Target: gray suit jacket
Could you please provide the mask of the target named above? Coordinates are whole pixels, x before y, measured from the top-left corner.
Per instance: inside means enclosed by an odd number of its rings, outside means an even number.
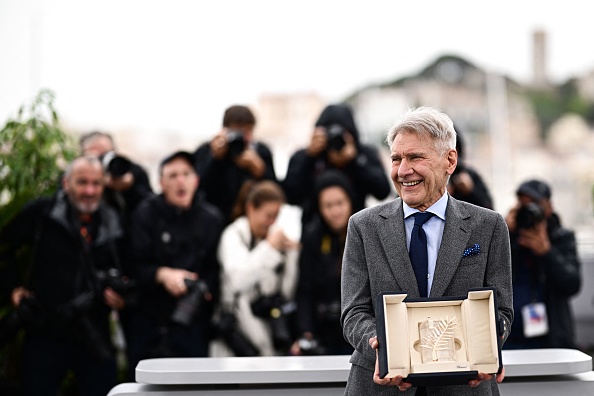
[[[348,228],[346,245],[343,258],[341,303],[342,307],[341,322],[345,338],[356,348],[350,360],[353,364],[373,371],[377,354],[368,344],[368,339],[376,335],[374,300],[379,293],[389,291],[405,291],[410,298],[419,297],[419,292],[407,249],[402,201],[398,198],[391,202],[362,210],[351,217]],[[441,245],[439,249],[430,297],[453,296],[465,296],[469,289],[481,287],[496,287],[497,298],[500,317],[506,322],[504,339],[508,337],[513,317],[510,244],[507,226],[502,216],[494,211],[456,200],[449,196],[446,212],[446,220]],[[448,387],[448,391],[456,391],[452,394],[491,394],[488,382],[474,389],[467,386]],[[480,244],[480,254],[463,257],[464,249]],[[486,388],[477,393],[479,388]]]

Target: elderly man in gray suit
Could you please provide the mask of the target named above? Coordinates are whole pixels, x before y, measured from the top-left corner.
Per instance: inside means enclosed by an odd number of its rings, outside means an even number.
[[[503,341],[508,337],[513,317],[510,247],[508,229],[502,216],[496,212],[459,201],[448,195],[446,185],[457,164],[456,135],[451,118],[434,108],[420,107],[409,111],[388,133],[387,142],[391,149],[392,168],[391,177],[399,196],[396,200],[364,210],[352,216],[349,222],[342,272],[342,309],[341,322],[345,338],[356,348],[350,360],[352,364],[346,388],[345,395],[499,395],[498,384],[503,380],[504,371],[497,375],[481,373],[467,385],[432,387],[413,387],[400,376],[379,378],[374,300],[379,293],[389,291],[403,291],[410,297],[423,297],[421,290],[425,290],[429,297],[464,296],[472,288],[495,287],[497,291],[498,311],[504,330]],[[417,277],[409,256],[409,247],[415,212],[427,212],[433,214],[422,227],[426,234],[427,245],[426,268],[423,277]],[[481,253],[468,255],[469,249],[477,246]]]

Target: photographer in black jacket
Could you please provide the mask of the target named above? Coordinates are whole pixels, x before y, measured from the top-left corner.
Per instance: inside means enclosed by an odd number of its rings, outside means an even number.
[[[230,223],[234,204],[244,183],[249,180],[266,180],[277,181],[274,168],[272,152],[266,144],[254,138],[254,130],[256,123],[256,118],[248,107],[240,105],[235,105],[226,109],[223,118],[223,128],[211,141],[200,145],[194,154],[195,167],[200,177],[200,185],[199,189],[207,201],[219,208],[225,217],[226,224]]]
[[[54,197],[37,199],[27,204],[19,214],[4,228],[0,240],[3,269],[11,284],[10,297],[16,309],[1,319],[0,330],[5,342],[23,327],[25,331],[22,368],[22,386],[24,395],[56,395],[67,372],[72,370],[82,395],[104,395],[117,383],[116,362],[110,336],[109,315],[111,310],[124,308],[124,298],[106,282],[110,270],[120,270],[119,245],[123,234],[116,211],[101,203],[103,188],[103,168],[96,157],[79,157],[68,166],[64,174],[62,188]],[[28,247],[30,258],[24,259],[22,255]]]
[[[141,359],[160,357],[205,357],[208,353],[208,345],[211,335],[210,321],[215,301],[218,296],[218,263],[216,259],[216,249],[223,226],[223,218],[219,210],[196,195],[199,179],[193,166],[193,159],[190,153],[179,151],[168,156],[160,164],[160,176],[161,194],[148,198],[140,204],[131,219],[130,256],[134,277],[137,281],[140,294],[137,305],[130,317],[127,336],[130,376]]]
[[[372,196],[379,200],[386,198],[390,192],[390,183],[379,156],[378,151],[374,146],[361,143],[358,130],[355,124],[351,108],[346,105],[338,104],[327,106],[320,115],[316,123],[310,143],[307,148],[298,150],[291,156],[283,186],[289,204],[300,206],[303,210],[302,223],[306,224],[315,210],[308,204],[314,201],[314,181],[318,175],[329,169],[334,169],[343,173],[353,186],[354,195],[353,200],[354,213],[364,208],[367,196]]]
[[[149,179],[145,170],[139,165],[117,151],[115,144],[111,135],[107,133],[99,131],[94,131],[82,136],[79,141],[80,148],[82,155],[90,155],[98,157],[101,161],[104,167],[105,175],[105,187],[103,197],[106,202],[117,210],[120,215],[125,226],[129,217],[139,203],[146,197],[153,194]]]
[[[503,348],[510,349],[545,348],[576,348],[574,337],[574,321],[570,304],[571,297],[577,294],[581,286],[580,264],[577,253],[576,240],[574,232],[563,227],[558,216],[552,209],[550,186],[541,180],[530,180],[521,184],[517,190],[518,203],[509,213],[506,218],[510,234],[512,254],[513,295],[514,311],[518,313],[514,318],[511,333]]]

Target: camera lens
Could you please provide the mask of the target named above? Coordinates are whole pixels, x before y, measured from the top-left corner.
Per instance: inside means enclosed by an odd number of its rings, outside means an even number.
[[[189,326],[192,322],[203,301],[205,293],[208,293],[208,286],[203,280],[193,281],[195,280],[185,279],[186,286],[188,287],[188,293],[179,299],[175,309],[171,317],[171,322],[185,326]]]
[[[105,171],[114,177],[121,177],[125,174],[131,171],[132,167],[132,162],[123,156],[117,155],[114,151],[110,151],[102,156],[101,160]]]
[[[520,207],[516,215],[516,227],[519,229],[528,229],[532,228],[543,220],[544,220],[545,216],[543,211],[540,206],[533,202],[527,204]]]
[[[233,158],[238,156],[245,150],[246,146],[244,136],[242,132],[238,131],[230,130],[227,134],[228,157]]]
[[[346,143],[343,135],[346,130],[342,126],[338,124],[333,124],[326,128],[326,133],[328,140],[328,149],[338,151],[344,147]]]

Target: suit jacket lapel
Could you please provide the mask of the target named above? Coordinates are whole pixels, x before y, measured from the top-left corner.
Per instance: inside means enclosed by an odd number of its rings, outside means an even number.
[[[468,243],[470,236],[470,216],[458,202],[451,197],[448,197],[448,203],[446,211],[446,220],[441,243],[437,259],[430,296],[433,297],[441,297],[451,282],[462,258],[463,252]]]
[[[385,221],[379,223],[379,227],[380,242],[384,250],[392,276],[396,284],[390,291],[401,291],[405,292],[411,297],[419,297],[419,293],[415,275],[410,260],[406,243],[406,233],[404,223],[404,218],[402,204],[402,200],[398,197],[392,205],[387,205],[380,215]],[[385,276],[390,276],[387,272]]]

